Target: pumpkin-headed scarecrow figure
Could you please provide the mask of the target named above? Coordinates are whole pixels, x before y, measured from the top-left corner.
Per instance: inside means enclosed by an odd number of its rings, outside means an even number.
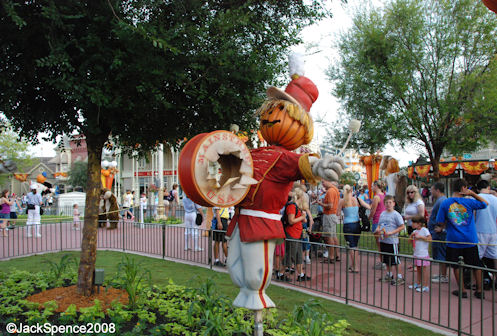
[[[284,206],[294,181],[305,179],[314,184],[321,178],[331,181],[338,181],[344,165],[340,158],[330,156],[320,159],[311,154],[298,154],[290,151],[311,141],[313,136],[313,122],[309,112],[318,95],[318,89],[311,80],[303,76],[298,57],[290,58],[290,68],[292,75],[292,80],[284,91],[271,86],[267,91],[267,99],[259,109],[261,134],[270,146],[251,150],[254,169],[253,178],[258,182],[252,185],[244,199],[237,206],[237,210],[228,228],[229,245],[227,265],[233,282],[241,289],[234,302],[235,306],[256,310],[275,306],[272,300],[264,293],[272,276],[273,254],[276,243],[286,236],[282,225],[280,211]]]

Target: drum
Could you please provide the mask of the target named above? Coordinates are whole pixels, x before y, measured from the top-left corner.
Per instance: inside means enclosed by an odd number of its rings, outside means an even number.
[[[180,154],[178,166],[180,183],[183,190],[190,199],[200,205],[210,207],[217,206],[222,208],[233,206],[242,201],[248,192],[251,185],[257,183],[253,178],[253,161],[248,147],[234,134],[228,131],[215,131],[213,132],[200,134],[191,139],[184,147]]]

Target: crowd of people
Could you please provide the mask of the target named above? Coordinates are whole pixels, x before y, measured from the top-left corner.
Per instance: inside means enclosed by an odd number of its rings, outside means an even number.
[[[51,206],[53,203],[53,197],[47,194],[42,196],[38,189],[38,184],[31,184],[29,193],[20,196],[10,192],[8,189],[3,190],[0,195],[0,228],[3,237],[8,237],[8,229],[14,229],[19,214],[27,214],[26,229],[26,233],[27,237],[33,237],[32,228],[34,229],[34,237],[41,238],[41,233],[40,229],[42,208],[44,206]],[[49,198],[51,201],[49,204]]]
[[[372,224],[370,229],[376,240],[378,251],[378,259],[373,268],[385,270],[384,276],[378,281],[388,282],[396,286],[405,284],[405,277],[401,271],[399,253],[399,235],[403,232],[404,239],[408,239],[413,245],[413,265],[409,268],[416,272],[415,282],[407,286],[418,292],[430,292],[430,283],[449,283],[448,265],[452,266],[455,282],[459,283],[460,272],[457,264],[462,256],[465,265],[484,267],[495,270],[497,255],[497,198],[488,181],[482,179],[471,189],[463,178],[453,181],[450,197],[445,196],[445,185],[440,182],[434,183],[427,193],[414,185],[409,185],[406,189],[403,209],[397,206],[394,196],[387,193],[385,183],[381,180],[375,181],[372,185],[373,198],[369,197],[369,190],[365,187],[355,190],[349,185],[340,186],[336,183],[323,181],[322,187],[315,192],[307,192],[305,185],[296,183],[281,214],[287,240],[276,246],[274,258],[275,279],[281,281],[291,281],[290,274],[296,272],[296,282],[311,280],[310,274],[306,274],[306,265],[311,263],[309,251],[309,237],[321,236],[321,242],[326,244],[326,249],[322,254],[321,263],[334,263],[339,262],[337,227],[341,221],[344,238],[349,247],[349,264],[348,272],[357,273],[362,271],[357,249],[361,235],[365,228],[364,221],[370,220]],[[475,297],[484,299],[484,290],[489,289],[489,284],[495,283],[495,272],[486,272],[487,279],[483,282],[481,269],[474,269],[472,277],[465,274],[465,287],[462,291],[463,298],[468,297],[467,289],[473,288]],[[439,268],[432,268],[440,271],[430,279],[430,264],[434,260],[440,262]],[[318,216],[313,218],[309,207],[313,204],[317,205]],[[434,201],[431,213],[427,211],[426,201]],[[361,211],[366,211],[367,219],[361,218]],[[452,293],[459,296],[459,290],[455,289]]]

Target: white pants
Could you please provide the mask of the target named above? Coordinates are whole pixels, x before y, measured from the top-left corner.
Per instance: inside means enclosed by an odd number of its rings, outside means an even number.
[[[266,240],[247,243],[241,242],[240,237],[239,230],[237,225],[228,241],[228,253],[227,264],[231,278],[234,284],[240,287],[240,291],[233,303],[236,307],[241,307],[253,310],[259,310],[266,308],[275,307],[274,303],[265,293],[265,289],[269,286],[272,274],[274,248],[276,244],[276,240]]]
[[[191,235],[193,242],[195,250],[199,247],[198,244],[199,231],[196,226],[195,222],[196,216],[196,212],[185,212],[185,227],[186,225],[185,234],[185,248],[189,248],[189,239]]]
[[[26,226],[27,236],[31,235],[31,226],[34,225],[35,233],[36,235],[40,235],[40,222],[41,224],[40,207],[37,205],[35,205],[35,209],[28,210]]]

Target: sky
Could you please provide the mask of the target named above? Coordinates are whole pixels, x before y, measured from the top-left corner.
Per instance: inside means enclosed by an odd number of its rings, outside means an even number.
[[[357,8],[372,4],[377,5],[382,2],[375,0],[371,1],[365,0],[348,0],[347,5],[338,0],[324,0],[324,2],[332,11],[334,17],[323,20],[314,25],[307,27],[303,32],[304,45],[296,47],[293,51],[299,52],[305,55],[305,75],[312,80],[317,86],[320,92],[319,97],[312,107],[311,112],[315,121],[315,139],[316,143],[321,143],[327,133],[325,123],[319,122],[321,120],[331,123],[336,122],[340,108],[340,103],[333,97],[332,92],[333,87],[326,75],[326,72],[331,63],[337,61],[338,55],[336,44],[339,33],[347,30],[352,24],[352,17]],[[406,166],[409,162],[417,159],[418,153],[411,148],[402,149],[399,147],[387,146],[383,153],[390,155],[398,159],[401,166]],[[55,145],[41,140],[41,144],[31,148],[31,153],[35,156],[55,156]]]
[[[324,1],[333,13],[333,17],[319,22],[319,23],[308,27],[303,31],[304,46],[297,47],[294,51],[301,53],[306,55],[305,60],[306,77],[310,78],[317,86],[320,93],[318,99],[312,106],[311,113],[315,122],[315,141],[320,144],[327,133],[326,125],[318,120],[323,120],[331,124],[336,123],[341,106],[339,101],[332,95],[333,85],[328,79],[326,75],[327,70],[331,64],[337,62],[338,58],[338,50],[336,46],[338,40],[339,34],[349,29],[352,25],[352,18],[358,7],[371,6],[377,6],[381,5],[382,1],[354,0],[349,0],[344,4],[338,0],[332,1]],[[407,166],[410,161],[415,161],[420,153],[410,147],[403,149],[399,146],[387,145],[383,154],[392,156],[399,160],[400,166]],[[306,46],[312,46],[311,51],[306,50]]]

